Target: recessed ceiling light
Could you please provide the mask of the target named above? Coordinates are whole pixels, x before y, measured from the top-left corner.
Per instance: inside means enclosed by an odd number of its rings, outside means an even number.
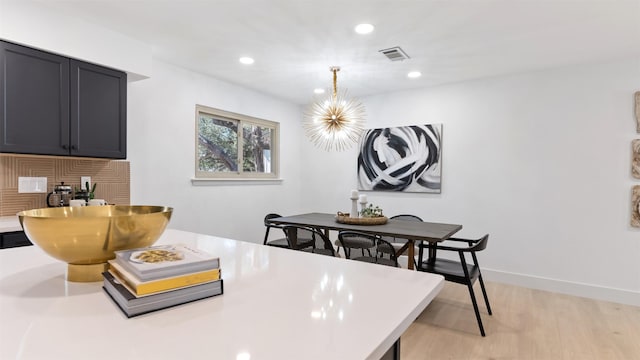
[[[421,72],[417,71],[412,71],[407,74],[407,76],[410,78],[418,78],[422,75]]]
[[[314,88],[314,93],[317,94],[321,94],[325,93],[325,90],[321,88],[316,88],[315,90]]]
[[[241,57],[240,59],[239,57],[239,62],[246,65],[249,65],[254,63],[254,59],[250,57]]]
[[[371,24],[364,23],[362,24],[358,24],[355,28],[356,33],[361,34],[367,34],[371,33],[374,29],[374,26]]]

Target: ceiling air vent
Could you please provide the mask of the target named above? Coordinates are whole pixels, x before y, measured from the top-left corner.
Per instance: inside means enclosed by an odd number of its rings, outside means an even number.
[[[401,61],[407,59],[409,59],[409,56],[398,46],[390,48],[381,50],[378,51],[380,52],[388,58],[389,60],[394,61]]]

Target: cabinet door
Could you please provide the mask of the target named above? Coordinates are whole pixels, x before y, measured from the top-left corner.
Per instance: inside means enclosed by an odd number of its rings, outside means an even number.
[[[0,41],[0,122],[0,152],[36,154],[65,155],[69,154],[69,59],[63,57],[10,43]]]
[[[126,73],[71,59],[70,65],[71,71],[71,100],[71,155],[80,156],[125,159],[126,155]]]

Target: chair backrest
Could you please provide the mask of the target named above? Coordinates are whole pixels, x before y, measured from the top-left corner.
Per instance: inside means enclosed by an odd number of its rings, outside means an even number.
[[[399,267],[399,266],[395,249],[389,242],[381,238],[376,240],[376,256],[379,262],[380,259],[387,259],[388,255],[388,260],[392,262],[394,267]]]
[[[311,238],[315,239],[314,235],[313,230],[307,227],[300,226],[294,225],[286,225],[282,227],[288,242],[291,249],[300,250],[301,248],[299,244],[303,242],[302,239],[307,240]]]
[[[367,252],[369,256],[373,256],[372,249],[375,249],[375,240],[379,238],[374,235],[368,234],[352,231],[345,231],[347,230],[338,232],[338,240],[340,245],[343,249],[345,253],[345,257],[348,259],[352,259],[352,251],[356,251],[362,254],[360,256],[366,256],[365,252]]]
[[[281,215],[274,213],[269,213],[271,214],[267,214],[264,218],[264,224],[266,228],[263,244],[267,244],[267,243],[269,239],[270,228],[282,228],[282,226],[275,224],[270,223],[270,219],[281,217]]]
[[[320,231],[314,228],[295,225],[285,225],[283,229],[290,247],[291,249],[298,250],[312,249],[312,252],[316,252],[316,249],[326,250],[326,255],[335,256],[335,250],[329,238]],[[307,243],[310,245],[302,247],[299,244],[303,242]],[[302,240],[304,240],[313,240],[310,242]]]
[[[422,222],[423,220],[419,217],[415,215],[407,214],[399,214],[401,215],[396,215],[389,218],[392,219],[409,221],[418,221]]]
[[[486,234],[479,240],[473,245],[469,247],[466,251],[472,252],[476,252],[481,251],[485,249],[488,243],[489,234]]]
[[[356,260],[393,266],[398,267],[397,257],[394,248],[388,241],[384,240],[379,236],[355,231],[341,231],[338,235],[340,246],[344,249],[346,258]],[[360,256],[352,254],[353,250],[362,252]]]
[[[458,242],[463,242],[468,244],[468,247],[456,247],[454,248],[440,245],[443,243],[437,243],[438,248],[443,248],[446,250],[451,250],[461,252],[466,252],[473,253],[481,251],[485,249],[488,243],[489,233],[478,239],[468,239],[452,238],[446,239],[444,243],[453,241]]]
[[[401,215],[397,215],[390,217],[390,219],[406,221],[417,221],[422,222],[423,220],[419,217],[415,215],[407,214],[399,214]],[[389,242],[399,242],[398,240],[406,240],[401,242],[405,243],[407,239],[393,237],[389,236],[384,236],[381,238]]]
[[[487,234],[477,240],[473,239],[450,238],[446,239],[442,242],[437,243],[421,242],[418,244],[419,248],[419,263],[423,263],[424,249],[430,249],[429,256],[431,256],[433,251],[454,251],[458,253],[462,263],[465,263],[465,253],[469,253],[472,257],[474,266],[478,264],[478,261],[475,253],[483,250],[487,247],[489,234]],[[449,243],[466,243],[469,247],[455,246],[448,246]]]
[[[274,224],[273,224],[269,221],[274,218],[283,217],[279,214],[275,213],[268,213],[264,218],[264,225],[268,227],[276,227],[281,228],[281,226]]]
[[[489,234],[487,234],[478,240],[467,241],[470,247],[457,249],[462,263],[466,265],[466,261],[464,253],[470,253],[473,260],[473,265],[478,265],[478,261],[477,259],[476,252],[483,251],[486,247],[488,242]],[[457,240],[460,241],[465,241],[463,240]]]

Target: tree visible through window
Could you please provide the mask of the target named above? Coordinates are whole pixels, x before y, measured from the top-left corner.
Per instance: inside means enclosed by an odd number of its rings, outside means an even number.
[[[197,105],[196,112],[197,143],[196,148],[196,177],[249,178],[277,178],[278,133],[279,127],[278,123]]]

